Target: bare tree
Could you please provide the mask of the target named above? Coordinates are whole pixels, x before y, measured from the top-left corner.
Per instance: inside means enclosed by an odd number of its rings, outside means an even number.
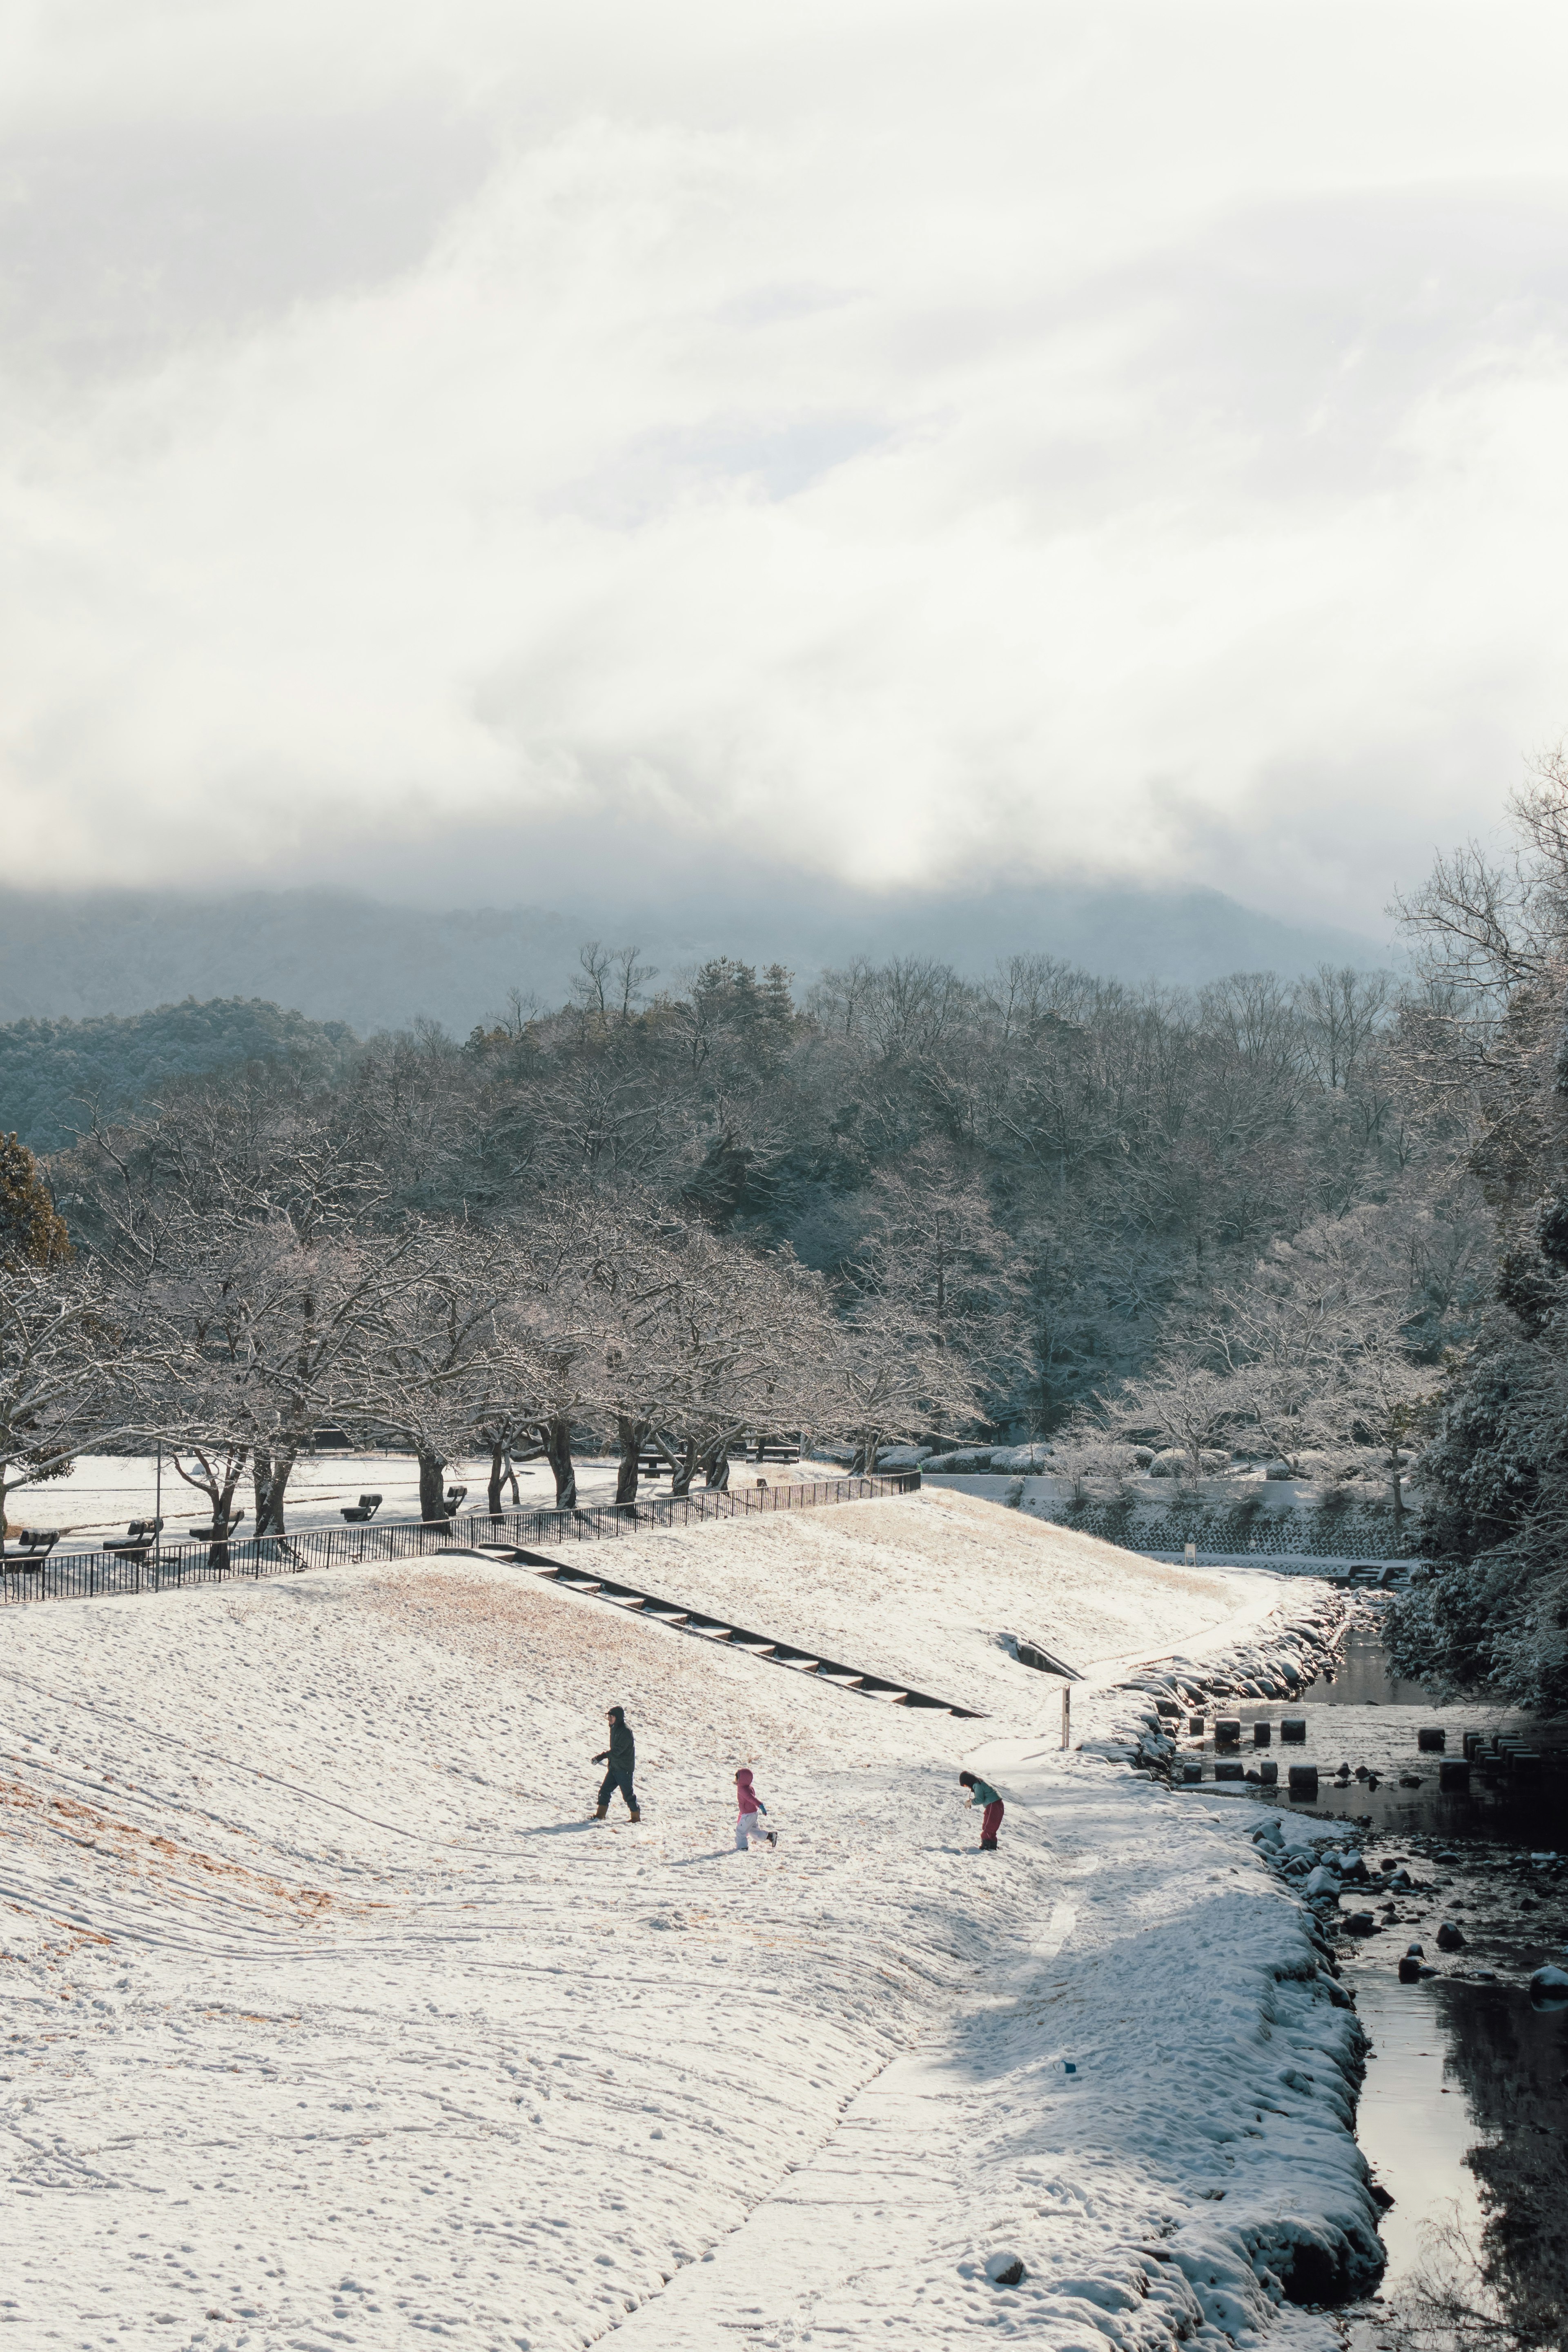
[[[960,1432],[973,1422],[978,1396],[976,1383],[957,1354],[934,1344],[926,1328],[899,1297],[873,1294],[860,1299],[838,1331],[831,1358],[824,1368],[822,1426],[847,1438],[854,1447],[853,1469],[858,1474],[874,1471],[879,1449],[889,1442],[911,1438],[931,1428]]]
[[[425,1224],[407,1231],[399,1248],[397,1280],[384,1292],[366,1360],[367,1384],[358,1410],[380,1430],[407,1445],[417,1457],[421,1519],[444,1519],[444,1475],[448,1459],[469,1441],[494,1395],[499,1318],[513,1276],[513,1255],[504,1241],[461,1227]]]
[[[183,1333],[178,1393],[173,1400],[174,1430],[185,1444],[248,1452],[253,1478],[258,1537],[282,1535],[289,1478],[320,1425],[363,1424],[382,1363],[389,1307],[413,1245],[411,1240],[327,1233],[303,1242],[287,1217],[265,1223],[211,1214],[185,1227],[182,1252],[166,1237],[154,1286],[163,1312]]]
[[[1129,1439],[1154,1439],[1185,1455],[1185,1475],[1195,1484],[1203,1475],[1205,1454],[1218,1447],[1243,1417],[1245,1406],[1231,1380],[1212,1369],[1193,1353],[1172,1350],[1144,1377],[1128,1383],[1102,1408],[1114,1431]]]
[[[40,1265],[19,1254],[0,1261],[0,1548],[5,1539],[8,1497],[18,1489],[67,1475],[81,1454],[146,1433],[148,1410],[142,1387],[163,1347],[163,1335],[149,1326],[144,1302],[130,1295],[113,1296],[98,1269],[68,1264]]]

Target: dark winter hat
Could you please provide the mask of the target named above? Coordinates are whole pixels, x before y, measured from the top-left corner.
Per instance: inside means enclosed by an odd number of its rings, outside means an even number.
[[[612,1720],[624,1722],[625,1717],[623,1706],[614,1706],[608,1709],[608,1717]]]
[[[975,1777],[973,1772],[965,1770],[959,1775],[959,1785],[973,1789],[975,1784]]]

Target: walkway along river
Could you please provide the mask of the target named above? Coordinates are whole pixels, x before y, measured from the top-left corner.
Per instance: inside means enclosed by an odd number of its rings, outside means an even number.
[[[1544,1966],[1568,1970],[1568,1723],[1539,1723],[1495,1707],[1441,1705],[1419,1686],[1389,1679],[1373,1602],[1352,1618],[1336,1666],[1291,1702],[1229,1704],[1182,1740],[1175,1777],[1199,1764],[1204,1790],[1345,1823],[1335,1847],[1344,1869],[1313,1898],[1373,2045],[1358,2116],[1358,2136],[1389,2204],[1383,2226],[1389,2263],[1379,2295],[1343,2316],[1350,2352],[1565,2352],[1568,2343],[1568,2000],[1530,1983]],[[1467,1791],[1440,1790],[1440,1765],[1462,1759],[1467,1731],[1473,1743],[1517,1739],[1540,1763],[1474,1762]],[[1253,1774],[1273,1760],[1284,1784],[1290,1761],[1317,1764],[1317,1798],[1298,1801],[1258,1780],[1212,1781],[1215,1764],[1238,1759]],[[1306,1739],[1281,1742],[1282,1722],[1305,1717]],[[1420,1746],[1421,1730],[1444,1732],[1443,1748]],[[1240,1724],[1239,1740],[1215,1733],[1227,1719]]]

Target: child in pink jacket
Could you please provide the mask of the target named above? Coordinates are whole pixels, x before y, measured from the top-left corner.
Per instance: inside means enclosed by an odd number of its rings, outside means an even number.
[[[763,1829],[763,1819],[767,1810],[755,1793],[752,1770],[742,1768],[735,1775],[738,1810],[735,1840],[736,1850],[748,1851],[753,1842],[760,1843],[764,1840],[770,1848],[776,1847],[776,1832]]]

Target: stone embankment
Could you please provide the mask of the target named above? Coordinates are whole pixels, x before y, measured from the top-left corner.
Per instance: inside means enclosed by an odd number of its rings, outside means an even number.
[[[1333,1659],[1352,1605],[1342,1594],[1319,1586],[1305,1599],[1294,1594],[1261,1623],[1249,1637],[1199,1661],[1174,1653],[1169,1659],[1144,1667],[1091,1700],[1075,1703],[1089,1735],[1079,1743],[1090,1750],[1168,1773],[1177,1756],[1177,1731],[1193,1713],[1209,1710],[1215,1699],[1251,1700],[1290,1699],[1313,1682]]]

